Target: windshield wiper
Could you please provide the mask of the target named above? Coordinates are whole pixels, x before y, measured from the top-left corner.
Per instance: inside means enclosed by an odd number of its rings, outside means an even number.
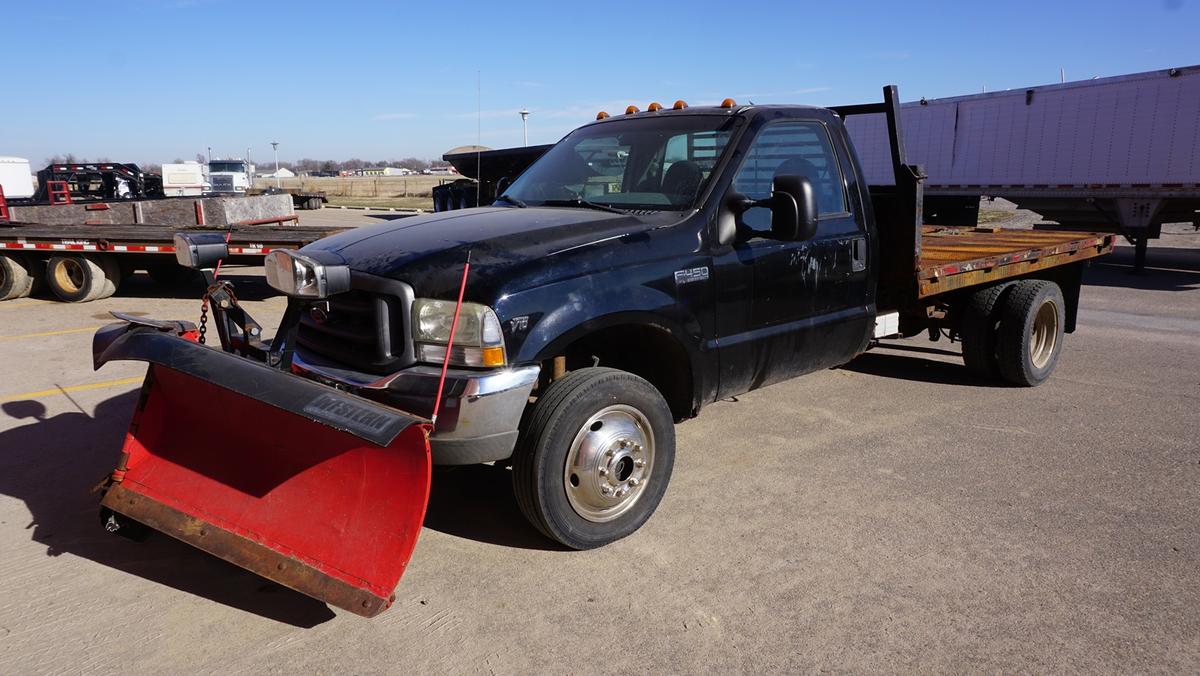
[[[628,214],[624,210],[610,206],[593,202],[578,197],[570,199],[543,200],[542,206],[566,206],[588,208],[612,213],[623,214]]]
[[[514,197],[510,196],[506,194],[502,194],[496,198],[496,201],[503,201],[513,205],[519,208],[524,208],[528,205],[523,201]]]

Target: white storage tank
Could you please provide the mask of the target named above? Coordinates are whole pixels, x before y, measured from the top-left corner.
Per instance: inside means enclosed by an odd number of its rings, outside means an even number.
[[[7,156],[0,156],[0,186],[2,186],[5,197],[9,199],[29,198],[35,195],[30,163],[27,159]]]

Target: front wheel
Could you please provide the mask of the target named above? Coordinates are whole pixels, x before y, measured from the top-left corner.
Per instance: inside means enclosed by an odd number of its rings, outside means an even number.
[[[665,400],[651,384],[634,374],[610,368],[587,368],[569,373],[550,385],[531,410],[512,460],[514,491],[523,514],[541,533],[572,549],[592,549],[632,534],[650,518],[664,495],[673,468],[675,440],[672,414]]]

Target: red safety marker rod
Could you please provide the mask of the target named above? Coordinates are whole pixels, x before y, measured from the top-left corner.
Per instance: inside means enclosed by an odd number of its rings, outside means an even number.
[[[217,279],[220,273],[222,264],[223,262],[223,258],[217,260],[217,264],[215,268],[213,277],[214,281]],[[232,232],[232,226],[227,230],[225,238],[226,250],[228,250],[228,245],[230,241]]]
[[[433,412],[431,418],[432,427],[436,428],[436,423],[441,403],[453,342],[457,327],[464,296],[469,270],[471,253],[468,249],[467,257],[465,262],[456,306],[448,339],[445,355],[439,380]]]

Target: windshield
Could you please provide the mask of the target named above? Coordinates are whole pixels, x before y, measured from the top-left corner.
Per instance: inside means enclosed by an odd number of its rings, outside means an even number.
[[[690,208],[698,198],[729,141],[736,118],[710,115],[670,115],[661,117],[620,120],[585,127],[570,134],[541,157],[505,191],[505,195],[532,206],[570,202],[585,202],[624,209],[653,210],[681,210]]]
[[[208,164],[210,173],[217,172],[245,172],[245,167],[243,162],[211,162]]]

